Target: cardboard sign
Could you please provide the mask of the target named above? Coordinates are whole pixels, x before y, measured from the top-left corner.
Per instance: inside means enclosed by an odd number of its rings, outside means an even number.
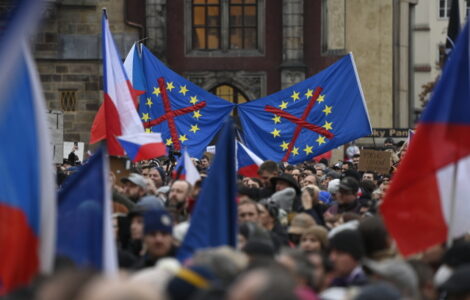
[[[358,168],[359,171],[373,171],[382,174],[388,174],[390,170],[391,164],[391,152],[385,151],[380,151],[364,149],[365,150],[361,150],[359,163]]]

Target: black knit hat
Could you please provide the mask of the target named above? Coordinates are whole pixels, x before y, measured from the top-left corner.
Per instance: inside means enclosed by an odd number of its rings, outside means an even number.
[[[357,230],[346,229],[346,230],[341,231],[333,236],[330,240],[330,249],[339,251],[347,253],[351,255],[354,259],[359,260],[365,255],[365,251],[361,235]]]

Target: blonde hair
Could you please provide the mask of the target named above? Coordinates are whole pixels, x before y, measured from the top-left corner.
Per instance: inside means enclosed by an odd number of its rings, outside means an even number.
[[[321,248],[323,250],[325,250],[328,246],[328,239],[327,234],[328,236],[328,231],[322,226],[318,225],[314,225],[304,230],[301,236],[301,240],[304,236],[310,235],[314,235],[316,239],[320,242]]]

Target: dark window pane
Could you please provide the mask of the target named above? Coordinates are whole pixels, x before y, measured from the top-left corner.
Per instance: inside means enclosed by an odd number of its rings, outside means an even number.
[[[257,45],[257,38],[256,29],[254,28],[245,28],[244,31],[244,48],[247,49],[255,49]]]
[[[219,49],[220,47],[220,45],[219,28],[208,28],[207,43],[207,49]]]
[[[193,8],[193,25],[204,25],[205,23],[205,8],[200,6],[197,6]]]
[[[245,3],[248,4],[254,4],[258,1],[256,0],[245,0]]]
[[[241,0],[230,0],[230,4],[240,4],[244,1]]]
[[[205,29],[203,28],[197,28],[193,29],[192,43],[192,47],[195,49],[204,49],[206,48],[205,35]]]
[[[230,9],[230,26],[242,26],[242,7],[240,6],[231,6]]]
[[[205,4],[205,0],[193,0],[193,4]]]
[[[210,4],[219,4],[220,1],[218,0],[207,0],[207,3]]]
[[[233,49],[241,49],[243,48],[242,41],[242,29],[236,28],[232,28],[230,32],[230,48]]]
[[[220,26],[220,16],[219,11],[220,13],[219,7],[215,6],[209,6],[208,9],[207,26]]]
[[[244,25],[247,26],[255,26],[257,25],[256,10],[256,6],[246,6],[244,9]]]

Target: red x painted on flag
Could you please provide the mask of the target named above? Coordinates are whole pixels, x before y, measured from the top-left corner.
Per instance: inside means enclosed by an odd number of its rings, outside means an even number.
[[[311,123],[305,121],[307,117],[312,109],[316,101],[322,90],[322,87],[317,87],[314,93],[302,115],[301,118],[296,117],[282,110],[269,105],[265,105],[265,111],[273,113],[286,119],[296,124],[297,124],[294,133],[293,137],[288,145],[288,149],[282,160],[283,161],[287,161],[298,138],[303,127],[304,128],[313,131],[330,139],[334,137],[333,133],[321,127]]]
[[[165,114],[154,120],[144,123],[144,128],[149,128],[159,124],[167,120],[170,133],[171,137],[175,150],[180,151],[181,149],[181,145],[178,138],[178,134],[176,126],[175,117],[186,114],[195,111],[199,110],[206,106],[206,102],[203,101],[195,105],[176,110],[172,110],[170,101],[166,90],[164,77],[161,77],[157,79],[162,96]]]

